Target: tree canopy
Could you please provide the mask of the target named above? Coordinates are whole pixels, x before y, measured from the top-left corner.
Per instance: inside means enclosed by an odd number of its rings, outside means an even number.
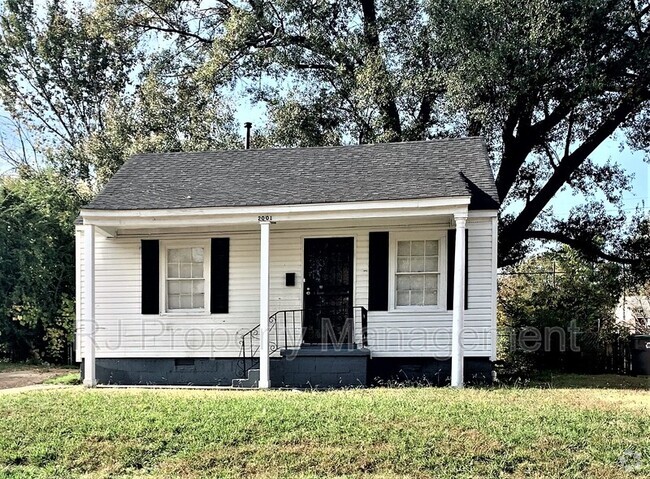
[[[611,348],[629,335],[629,326],[616,323],[615,309],[626,287],[622,266],[609,262],[588,262],[573,250],[565,246],[554,251],[548,251],[528,258],[517,266],[504,268],[499,284],[498,299],[498,317],[501,354],[511,368],[561,369],[577,372],[590,372],[616,369],[622,366],[612,355]]]
[[[74,183],[51,170],[35,173],[22,169],[19,176],[0,178],[0,357],[8,357],[13,360],[37,359],[51,361],[65,361],[68,357],[67,347],[72,341],[74,333],[74,292],[75,284],[74,267],[75,243],[73,222],[80,206],[89,199],[88,191],[78,187]]]
[[[500,261],[503,266],[518,261],[527,253],[531,240],[555,240],[571,245],[589,256],[635,263],[648,253],[646,222],[634,221],[635,230],[629,232],[620,199],[630,180],[615,162],[595,163],[591,155],[607,139],[616,134],[630,148],[648,151],[650,88],[650,3],[646,0],[532,0],[524,5],[510,0],[284,0],[280,1],[96,0],[91,6],[66,8],[63,2],[51,0],[40,10],[29,1],[3,0],[0,39],[0,98],[11,115],[37,133],[40,149],[72,175],[105,181],[133,151],[219,148],[236,145],[232,113],[240,101],[262,104],[266,112],[256,146],[306,146],[328,144],[416,140],[448,136],[481,135],[486,138],[503,206],[500,217]],[[548,204],[564,188],[583,196],[584,201],[565,217],[554,216]],[[615,207],[604,207],[597,192]]]

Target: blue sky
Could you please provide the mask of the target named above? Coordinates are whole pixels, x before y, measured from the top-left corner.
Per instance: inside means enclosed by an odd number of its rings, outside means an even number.
[[[608,139],[599,146],[591,157],[597,164],[602,164],[610,160],[622,166],[625,171],[633,175],[632,184],[632,190],[623,194],[623,206],[627,213],[632,213],[638,207],[647,207],[650,202],[649,190],[648,186],[650,165],[644,162],[644,153],[632,151],[626,147],[621,151],[621,139]],[[556,216],[565,216],[573,206],[584,202],[584,197],[579,195],[574,196],[571,191],[566,190],[558,193],[552,201],[553,210]],[[604,201],[602,194],[600,198]],[[614,211],[614,207],[609,208]]]

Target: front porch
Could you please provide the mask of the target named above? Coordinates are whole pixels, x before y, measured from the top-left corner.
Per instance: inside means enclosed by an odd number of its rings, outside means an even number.
[[[342,310],[338,308],[278,311],[269,317],[269,327],[270,381],[276,387],[327,387],[368,385],[367,373],[370,351],[367,347],[368,312],[366,308],[361,306],[349,308],[344,306]],[[242,378],[233,379],[232,383],[233,387],[258,387],[260,378],[260,325],[242,335],[241,344],[241,364]]]
[[[260,387],[320,387],[368,385],[373,378],[369,374],[373,357],[409,365],[415,357],[427,359],[431,371],[438,363],[450,365],[451,385],[463,386],[464,343],[461,339],[465,315],[466,237],[469,198],[372,202],[368,204],[270,207],[267,215],[255,215],[253,210],[234,212],[230,209],[178,212],[90,212],[84,215],[84,225],[78,228],[83,244],[83,268],[79,272],[86,291],[81,318],[85,385],[97,384],[97,368],[102,381],[174,384],[183,383]],[[202,281],[204,290],[191,301],[203,301],[205,311],[170,311],[170,289],[166,260],[170,248],[203,248],[200,258],[206,268],[202,277],[187,280]],[[120,269],[113,256],[133,256],[136,247],[142,258],[141,282],[119,286],[142,295],[142,311],[115,307],[114,291],[96,290],[96,273],[103,288],[109,274]],[[141,347],[131,346],[125,332],[116,347],[108,343],[106,330],[116,333],[118,321],[133,322],[141,332]],[[398,257],[423,263],[412,267],[415,282],[424,281],[420,286],[401,287],[396,282],[402,279]],[[477,215],[475,220],[489,234],[496,224],[495,216]],[[470,354],[486,358],[491,356],[489,337]],[[402,244],[423,249],[408,258],[397,251]],[[153,281],[147,280],[147,254],[157,265]],[[484,324],[493,306],[470,312]],[[193,337],[211,335],[211,344],[198,343]],[[148,254],[146,249],[155,242],[156,250]],[[180,336],[185,342],[179,346],[173,341]],[[215,324],[224,335],[214,336]],[[212,310],[217,297],[221,310]],[[487,249],[485,256],[490,260],[493,250]],[[432,260],[436,266],[422,266]]]

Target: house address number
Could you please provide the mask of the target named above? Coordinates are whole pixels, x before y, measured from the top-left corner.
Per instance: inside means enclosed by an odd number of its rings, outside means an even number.
[[[270,215],[262,215],[258,216],[258,222],[263,222],[272,221],[273,217]]]

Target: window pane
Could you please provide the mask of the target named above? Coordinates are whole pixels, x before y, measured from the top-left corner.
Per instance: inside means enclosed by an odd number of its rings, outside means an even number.
[[[189,263],[192,261],[191,258],[191,249],[189,248],[182,248],[178,250],[179,252],[180,262],[185,263]]]
[[[414,272],[423,272],[424,270],[424,257],[412,257],[411,260],[411,271]]]
[[[411,285],[411,289],[416,290],[422,291],[424,288],[424,275],[414,275],[412,276]]]
[[[410,254],[410,242],[408,241],[398,241],[398,250],[397,252],[398,256],[409,256]]]
[[[181,309],[192,309],[192,296],[190,295],[181,295],[180,298]]]
[[[437,291],[425,291],[424,301],[424,305],[437,305]]]
[[[168,278],[178,278],[179,276],[179,268],[178,264],[168,264],[168,269],[167,274]]]
[[[409,275],[399,275],[396,279],[396,287],[397,291],[401,291],[410,290],[411,288],[411,276]]]
[[[192,263],[192,277],[195,278],[203,278],[203,263],[198,263],[194,262],[196,263]]]
[[[175,262],[173,263],[178,263],[180,260],[180,250],[178,249],[169,249],[168,252],[168,262],[170,263]]]
[[[439,278],[437,274],[401,274],[396,276],[396,295],[395,306],[408,306],[437,305],[438,285]]]
[[[410,305],[422,305],[423,303],[423,293],[420,289],[420,291],[412,290],[411,292],[411,296]]]
[[[407,274],[397,276],[397,294],[396,304],[397,306],[422,305],[424,296],[424,284],[425,280],[424,275],[405,275]]]
[[[179,309],[180,307],[180,297],[177,295],[168,295],[168,309]]]
[[[410,299],[410,295],[409,291],[398,291],[397,294],[396,305],[399,306],[408,306],[409,304]]]
[[[191,263],[181,263],[180,266],[180,277],[183,278],[191,278]]]
[[[424,254],[424,241],[412,241],[411,244],[411,256],[423,256]]]
[[[438,282],[439,278],[438,275],[426,275],[425,278],[424,303],[424,305],[437,305],[438,295]]]
[[[193,285],[192,288],[192,292],[194,295],[201,294],[204,292],[204,280],[194,280],[193,282],[192,280]]]
[[[179,294],[181,290],[181,286],[180,284],[181,282],[177,280],[172,280],[174,281],[168,281],[168,290],[169,294]]]
[[[198,294],[193,296],[193,304],[194,308],[201,308],[201,310],[204,306],[204,294]]]
[[[437,272],[438,270],[438,257],[436,256],[428,256],[426,257],[425,258],[425,262],[424,271],[429,272]]]
[[[203,263],[204,259],[203,260],[204,256],[203,248],[193,248],[192,251],[192,262],[197,263]]]
[[[397,271],[400,272],[409,272],[410,270],[410,258],[408,257],[398,257],[397,267]]]
[[[439,257],[438,253],[439,247],[439,241],[428,240],[424,241],[398,241],[397,270],[398,273],[413,272],[438,272],[439,268]]]
[[[430,290],[437,290],[438,288],[438,275],[434,275],[432,274],[430,275],[426,275],[425,280],[425,289]]]

